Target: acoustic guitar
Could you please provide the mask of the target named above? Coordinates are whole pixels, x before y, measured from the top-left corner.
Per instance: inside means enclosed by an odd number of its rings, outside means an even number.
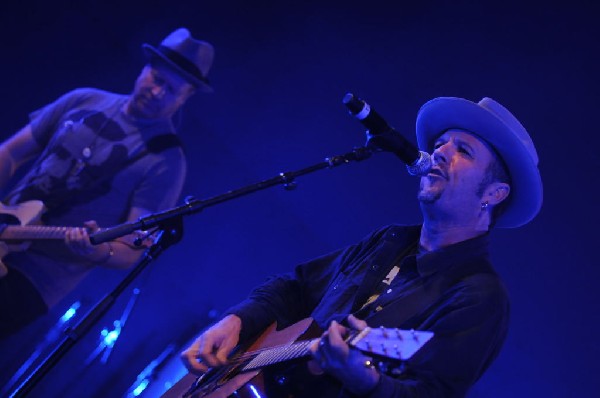
[[[272,367],[285,362],[292,362],[310,356],[309,348],[316,339],[305,339],[306,335],[317,334],[317,328],[310,317],[278,332],[273,324],[255,340],[247,350],[237,350],[226,366],[208,369],[208,372],[199,377],[189,374],[185,376],[161,396],[165,398],[223,398],[231,396],[240,397],[294,397],[294,393],[285,392],[286,375],[268,372]],[[404,362],[412,356],[433,337],[433,332],[378,328],[367,328],[361,331],[352,331],[346,341],[350,346],[372,356],[380,371],[397,375],[402,371]],[[322,377],[313,373],[312,377]]]

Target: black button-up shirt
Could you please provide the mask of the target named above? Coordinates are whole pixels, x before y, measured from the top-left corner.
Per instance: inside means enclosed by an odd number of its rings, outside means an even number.
[[[506,335],[508,326],[509,306],[506,290],[490,263],[487,234],[431,252],[417,253],[414,249],[419,240],[420,226],[388,226],[375,232],[357,244],[297,266],[294,272],[272,278],[252,292],[247,300],[227,311],[242,318],[242,339],[259,332],[275,321],[283,327],[310,316],[324,329],[333,320],[342,321],[351,313],[362,315],[370,325],[432,331],[436,334],[432,340],[408,361],[406,371],[395,377],[383,375],[370,397],[414,397],[439,396],[443,397],[464,396],[469,387],[481,376],[498,354]],[[382,290],[376,301],[361,309],[366,300],[379,288],[382,280],[393,266],[400,264],[400,271],[389,286]]]

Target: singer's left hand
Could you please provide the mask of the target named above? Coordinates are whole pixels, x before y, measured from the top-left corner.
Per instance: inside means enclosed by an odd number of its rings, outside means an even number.
[[[350,348],[344,340],[348,333],[348,329],[333,320],[326,332],[322,335],[320,341],[314,343],[311,347],[311,352],[318,365],[326,372],[338,379],[349,392],[359,395],[367,394],[372,391],[378,383],[380,375],[374,368],[364,365],[370,359],[358,350]],[[348,319],[352,328],[360,330],[366,327],[366,323],[350,315]]]

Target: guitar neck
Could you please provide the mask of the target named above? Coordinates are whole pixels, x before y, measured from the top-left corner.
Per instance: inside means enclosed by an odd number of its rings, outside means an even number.
[[[390,360],[398,360],[403,361],[408,359],[434,336],[432,332],[383,328],[371,328],[367,327],[361,331],[353,330],[346,336],[345,340],[348,345],[368,354],[386,358]],[[286,361],[308,356],[310,355],[310,346],[319,339],[314,339],[294,342],[294,343],[267,348],[251,353],[247,353],[238,359],[244,363],[243,371],[255,370]]]
[[[311,354],[309,349],[312,343],[319,339],[311,339],[292,343],[288,345],[279,346],[268,348],[245,355],[237,360],[247,360],[251,358],[249,362],[242,367],[241,371],[249,371],[263,368],[272,365],[291,360],[309,356]]]
[[[15,226],[7,225],[0,233],[0,240],[5,241],[16,241],[39,240],[64,240],[66,232],[70,227],[63,227],[27,225],[25,226]]]

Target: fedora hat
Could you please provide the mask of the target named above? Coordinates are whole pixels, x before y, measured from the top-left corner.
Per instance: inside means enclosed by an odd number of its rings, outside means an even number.
[[[214,56],[214,48],[210,43],[194,39],[187,28],[179,28],[171,33],[162,41],[157,48],[145,43],[142,46],[146,54],[150,59],[157,58],[163,61],[199,89],[204,92],[212,92],[213,90],[209,83],[207,75],[212,65]]]
[[[511,189],[506,209],[495,222],[498,227],[511,228],[522,226],[534,218],[541,208],[543,195],[542,182],[538,167],[538,156],[531,138],[520,122],[502,105],[490,98],[484,98],[477,103],[462,98],[450,97],[442,97],[431,100],[422,106],[417,116],[416,131],[419,149],[432,153],[435,140],[447,129],[460,129],[475,134],[494,148],[504,162],[511,179]]]

